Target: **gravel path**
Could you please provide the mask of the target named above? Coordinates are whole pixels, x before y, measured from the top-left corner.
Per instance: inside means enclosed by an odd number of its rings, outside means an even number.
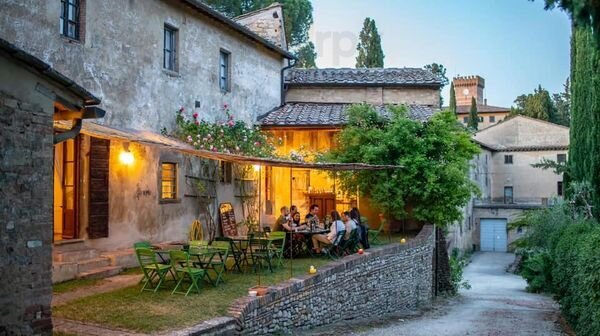
[[[103,293],[111,292],[119,289],[136,285],[143,276],[139,274],[132,274],[130,275],[118,275],[103,279],[101,283],[92,286],[79,288],[68,292],[57,294],[53,294],[52,301],[52,306],[58,306],[81,298]]]

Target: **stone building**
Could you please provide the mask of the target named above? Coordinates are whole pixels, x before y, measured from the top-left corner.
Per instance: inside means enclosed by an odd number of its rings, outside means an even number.
[[[4,39],[0,39],[0,117],[0,181],[2,197],[0,197],[0,271],[0,335],[52,335],[52,327],[50,306],[52,291],[51,281],[52,263],[52,189],[53,145],[77,134],[79,128],[53,137],[53,120],[65,119],[70,120],[100,116],[104,112],[93,106],[100,103],[99,99],[43,61],[27,53]]]
[[[473,162],[473,179],[479,185],[482,192],[481,197],[474,199],[467,224],[474,227],[473,238],[476,248],[486,251],[506,251],[510,243],[522,233],[507,230],[507,224],[514,220],[526,210],[537,209],[547,206],[562,198],[564,193],[563,176],[552,171],[532,167],[533,164],[540,163],[543,159],[566,163],[569,143],[569,128],[544,121],[523,116],[517,116],[508,119],[501,123],[475,133],[474,140],[481,145],[482,151]]]
[[[478,129],[484,129],[502,121],[510,114],[510,107],[501,107],[489,105],[484,97],[485,83],[484,77],[476,76],[464,76],[460,77],[454,77],[453,82],[457,107],[457,113],[459,121],[467,126],[470,111],[472,98],[475,97],[479,119],[478,125]]]
[[[258,116],[281,105],[282,68],[294,57],[287,50],[284,36],[281,6],[275,5],[263,10],[245,15],[239,22],[226,17],[197,0],[171,0],[121,1],[116,0],[14,1],[0,0],[3,14],[0,18],[0,36],[46,62],[99,96],[106,116],[96,124],[84,124],[81,135],[54,147],[54,280],[60,281],[79,276],[93,276],[118,272],[122,266],[132,266],[136,263],[130,251],[119,251],[131,247],[133,242],[141,240],[156,242],[186,239],[189,226],[200,214],[194,181],[203,178],[215,180],[213,176],[206,176],[206,167],[231,173],[231,165],[223,162],[218,168],[212,162],[130,139],[149,139],[164,129],[171,130],[175,127],[175,113],[183,106],[187,115],[197,113],[200,119],[211,121],[225,120],[223,107],[226,103],[236,119],[253,123]],[[240,201],[236,197],[235,176],[224,174],[228,177],[216,183],[216,203],[231,202],[240,214]],[[57,125],[57,132],[70,125]]]
[[[381,113],[386,114],[385,105],[406,105],[412,118],[426,121],[439,107],[439,92],[441,85],[440,80],[427,70],[413,68],[348,69],[293,69],[288,71],[285,78],[285,104],[259,118],[261,128],[270,132],[277,138],[282,138],[282,145],[277,149],[281,155],[307,155],[328,150],[333,146],[334,135],[346,124],[347,118],[344,112],[352,104],[365,102],[374,105]],[[331,175],[321,171],[305,169],[293,169],[267,168],[265,184],[267,188],[264,195],[265,218],[274,223],[281,206],[293,204],[297,205],[302,213],[306,213],[311,203],[320,205],[320,217],[324,216],[333,210],[344,211],[353,206],[359,206],[362,214],[368,218],[374,228],[378,225],[378,214],[368,203],[366,198],[353,195],[344,195]]]

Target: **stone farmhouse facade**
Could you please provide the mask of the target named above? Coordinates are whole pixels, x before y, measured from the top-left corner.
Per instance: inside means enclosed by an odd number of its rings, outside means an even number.
[[[487,101],[484,97],[485,89],[485,81],[483,77],[476,76],[461,76],[453,78],[453,83],[455,91],[455,95],[457,106],[457,118],[463,125],[467,125],[468,123],[472,97],[474,97],[476,101],[479,120],[478,125],[478,129],[482,130],[498,123],[502,121],[508,117],[510,112],[510,107],[503,107],[488,105]]]
[[[478,132],[474,136],[474,141],[480,144],[482,152],[473,160],[472,178],[479,186],[482,192],[480,197],[473,200],[465,221],[465,226],[472,226],[474,230],[472,239],[476,249],[487,250],[505,251],[510,248],[509,244],[523,232],[507,231],[506,225],[517,218],[526,210],[538,209],[552,204],[561,199],[564,193],[563,176],[552,171],[532,167],[533,164],[540,163],[543,159],[566,163],[569,144],[569,128],[544,121],[523,116],[514,116],[501,123]],[[496,241],[488,241],[493,236]],[[489,232],[493,229],[494,233]]]
[[[278,108],[260,117],[258,121],[262,129],[270,132],[277,138],[282,138],[282,144],[278,149],[279,153],[285,155],[296,153],[304,155],[326,151],[334,146],[334,137],[348,121],[344,111],[353,104],[366,102],[373,105],[383,114],[387,113],[385,105],[405,105],[409,110],[409,114],[412,118],[425,121],[439,109],[439,91],[442,84],[431,72],[416,68],[351,69],[340,69],[292,69],[287,71],[285,78],[285,104]],[[379,224],[378,213],[369,203],[368,199],[355,195],[343,195],[333,177],[325,172],[312,169],[287,169],[273,168],[266,171],[268,178],[264,202],[271,211],[265,214],[265,218],[274,223],[280,207],[285,205],[296,204],[302,213],[307,212],[310,204],[320,205],[321,216],[325,216],[333,210],[344,211],[354,206],[358,206],[362,215],[367,217],[372,228],[377,228]],[[419,231],[419,224],[404,223],[406,229]]]
[[[1,187],[0,208],[0,247],[0,271],[0,335],[52,335],[51,307],[52,287],[52,206],[53,144],[66,140],[73,132],[54,136],[52,120],[93,118],[105,112],[95,106],[101,103],[99,99],[48,64],[5,40],[0,38],[0,119],[0,183]],[[4,80],[9,78],[19,79],[15,81]]]
[[[44,188],[54,185],[54,264],[54,281],[63,281],[74,277],[115,274],[125,266],[135,266],[135,258],[130,250],[135,241],[146,240],[160,242],[186,239],[190,224],[200,215],[194,181],[206,177],[207,168],[231,172],[231,164],[222,162],[216,167],[214,162],[129,140],[139,134],[158,134],[164,129],[174,129],[176,111],[183,107],[187,116],[198,113],[198,119],[217,121],[225,118],[223,107],[226,103],[236,119],[252,124],[258,116],[281,105],[281,71],[294,56],[286,50],[282,8],[279,4],[245,16],[238,22],[228,18],[198,0],[154,0],[144,1],[90,0],[28,1],[0,1],[3,11],[0,21],[0,37],[41,59],[101,98],[106,115],[94,124],[84,124],[82,134],[54,147],[54,183],[50,180]],[[235,176],[229,173],[226,179],[216,182],[216,203],[231,202],[238,215],[242,213],[240,200],[236,198]],[[55,124],[55,132],[62,132],[71,126]]]

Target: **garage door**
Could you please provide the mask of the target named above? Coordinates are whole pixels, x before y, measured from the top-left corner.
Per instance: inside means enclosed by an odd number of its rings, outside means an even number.
[[[480,224],[481,228],[480,233],[480,238],[481,250],[484,251],[507,252],[507,219],[481,219]]]

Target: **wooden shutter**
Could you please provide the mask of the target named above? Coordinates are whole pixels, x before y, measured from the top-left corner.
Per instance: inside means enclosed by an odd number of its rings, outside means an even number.
[[[108,237],[109,226],[108,222],[109,216],[109,167],[110,145],[110,140],[107,140],[91,137],[90,146],[89,181],[89,210],[88,235],[90,239],[103,238]]]

